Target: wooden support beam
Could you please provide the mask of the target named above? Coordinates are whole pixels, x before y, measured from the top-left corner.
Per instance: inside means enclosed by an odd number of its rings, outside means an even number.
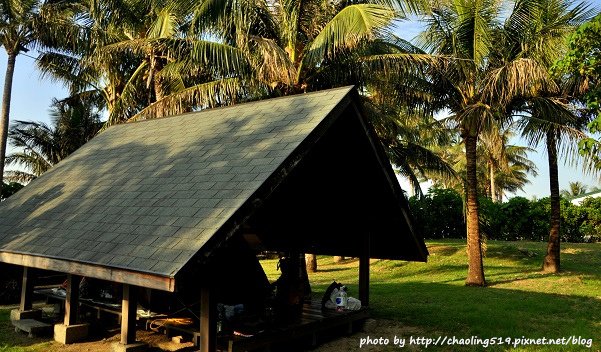
[[[207,287],[203,287],[201,290],[200,315],[200,352],[216,352],[216,338],[217,316],[215,298],[212,296],[211,289]]]
[[[359,298],[361,302],[362,306],[369,306],[369,291],[370,269],[370,237],[368,234],[365,243],[364,250],[359,259]]]
[[[122,312],[121,323],[121,344],[124,345],[133,344],[136,340],[136,328],[137,306],[137,286],[127,284],[123,284]]]
[[[78,313],[79,303],[79,286],[81,281],[81,277],[76,275],[68,274],[67,279],[67,286],[66,291],[65,306],[64,325],[68,326],[77,324]]]
[[[26,311],[32,310],[33,283],[34,279],[34,269],[24,266],[23,269],[22,287],[21,294],[20,305],[19,309],[21,312]]]

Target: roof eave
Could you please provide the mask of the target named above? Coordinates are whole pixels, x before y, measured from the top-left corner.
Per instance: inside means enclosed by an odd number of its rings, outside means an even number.
[[[22,266],[55,271],[126,284],[161,290],[171,292],[175,292],[175,278],[154,274],[97,265],[88,263],[45,257],[22,253],[17,253],[4,251],[0,251],[0,262],[8,263]]]

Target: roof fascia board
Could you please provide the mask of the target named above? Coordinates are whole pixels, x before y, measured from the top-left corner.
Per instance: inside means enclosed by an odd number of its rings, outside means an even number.
[[[0,261],[3,262],[22,266],[55,271],[83,276],[115,282],[172,292],[175,292],[175,279],[173,278],[121,269],[104,267],[103,266],[52,258],[18,253],[4,252],[0,252]]]

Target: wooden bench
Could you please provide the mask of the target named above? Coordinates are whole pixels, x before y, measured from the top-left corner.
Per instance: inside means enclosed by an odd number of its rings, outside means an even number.
[[[268,349],[273,345],[281,344],[287,342],[304,338],[310,339],[311,347],[317,346],[320,333],[339,328],[344,328],[345,333],[350,334],[353,332],[353,323],[369,318],[369,312],[367,308],[363,308],[355,311],[344,311],[340,312],[333,310],[322,310],[320,302],[314,301],[304,305],[302,313],[298,320],[283,325],[279,327],[265,330],[250,337],[244,337],[231,335],[221,336],[218,337],[218,350],[225,352],[250,351],[258,349]]]

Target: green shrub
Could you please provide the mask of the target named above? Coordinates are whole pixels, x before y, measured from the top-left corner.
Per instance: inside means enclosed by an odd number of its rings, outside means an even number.
[[[481,231],[488,239],[512,241],[516,240],[547,241],[549,233],[550,213],[550,198],[545,198],[534,200],[529,200],[523,197],[515,197],[503,203],[496,203],[487,198],[480,198],[480,219]],[[410,201],[411,208],[417,221],[417,229],[428,239],[450,238],[465,238],[466,231],[463,202],[460,194],[453,190],[433,188],[421,199],[411,196]],[[562,214],[560,235],[563,242],[596,242],[601,241],[601,198],[588,198],[580,206],[574,205],[565,199],[561,199],[561,210]]]
[[[411,197],[409,201],[411,209],[417,221],[417,230],[426,237],[434,239],[449,238],[466,238],[466,227],[463,212],[463,204],[461,195],[454,190],[450,189],[431,188],[424,198]]]

